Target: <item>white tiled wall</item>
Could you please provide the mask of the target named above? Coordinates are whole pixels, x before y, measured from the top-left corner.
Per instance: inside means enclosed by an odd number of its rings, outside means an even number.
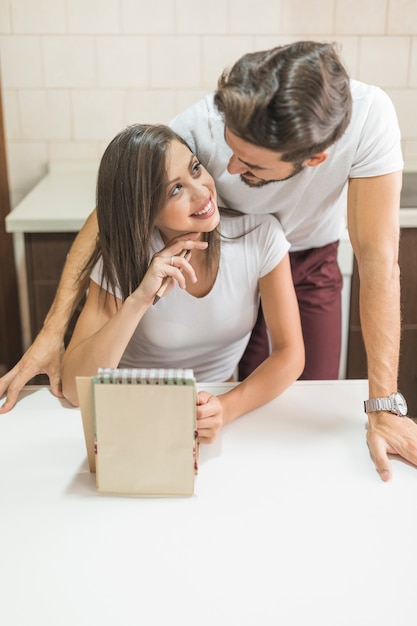
[[[417,161],[417,0],[35,0],[34,0],[0,0],[0,61],[10,186],[14,206],[44,174],[50,159],[98,160],[105,145],[125,125],[135,122],[168,122],[172,116],[215,87],[218,74],[245,52],[267,48],[299,39],[332,40],[340,44],[344,60],[352,76],[382,86],[393,99],[399,116],[405,159]]]

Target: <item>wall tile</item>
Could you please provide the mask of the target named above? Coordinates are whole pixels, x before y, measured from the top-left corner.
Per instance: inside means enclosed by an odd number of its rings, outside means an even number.
[[[255,37],[255,50],[266,50],[278,46],[288,45],[297,41],[312,41],[336,43],[341,58],[347,70],[352,77],[357,77],[358,69],[359,37],[329,34],[323,34],[315,36],[304,33],[291,36],[279,36],[275,37],[267,36],[259,36]]]
[[[150,88],[162,88],[185,89],[200,86],[201,82],[201,59],[200,40],[198,37],[184,36],[180,38],[167,36],[165,37],[153,37],[150,42],[150,74]]]
[[[322,33],[329,33],[333,31],[334,17],[334,4],[333,0],[311,0],[309,3],[304,0],[283,0],[282,5],[282,19],[280,32],[286,34],[301,32],[309,33],[310,35]]]
[[[74,129],[74,138],[81,141],[92,140],[100,140],[109,142],[125,125],[123,112],[124,110],[126,94],[123,90],[79,90],[72,93],[72,104],[74,117],[73,121]]]
[[[361,35],[359,34],[373,35],[384,34],[387,14],[387,0],[336,0],[335,21],[335,32],[340,34]]]
[[[21,131],[18,101],[18,90],[10,90],[2,89],[3,118],[6,141],[11,141],[19,139],[21,136]]]
[[[4,34],[12,32],[11,13],[10,6],[9,2],[3,0],[0,4],[0,34]]]
[[[176,25],[176,32],[183,34],[225,34],[227,31],[227,12],[228,4],[223,0],[199,0],[198,5],[198,10],[196,10],[197,6],[195,0],[177,0],[175,17]],[[240,4],[244,7],[247,1]]]
[[[417,4],[416,0],[395,0],[388,3],[388,17],[387,34],[394,34],[403,35],[410,34],[417,35]]]
[[[35,186],[47,172],[47,142],[10,142],[7,146],[7,152],[9,183],[11,189],[21,192],[27,192]]]
[[[56,140],[69,138],[71,130],[69,95],[66,90],[55,90],[23,90],[19,91],[18,98],[22,132],[22,139],[31,140]]]
[[[417,140],[405,140],[403,143],[403,150],[405,157],[405,169],[417,169]],[[414,167],[410,167],[412,161]]]
[[[302,40],[306,40],[315,39],[315,37],[304,35],[280,35],[257,35],[253,37],[254,42],[253,45],[253,51],[261,51],[274,48],[274,47],[287,45],[296,41]]]
[[[37,88],[43,86],[43,81],[41,61],[41,51],[39,37],[35,36],[22,36],[18,37],[6,36],[0,37],[0,52],[2,88]]]
[[[413,37],[411,43],[410,66],[409,83],[411,87],[417,87],[417,37]]]
[[[174,115],[177,115],[187,109],[188,107],[197,102],[206,96],[208,92],[204,89],[205,90],[182,90],[176,94],[176,106]]]
[[[122,32],[127,33],[156,35],[161,34],[173,34],[175,31],[175,0],[139,0],[121,0],[121,12]],[[193,7],[195,12],[196,5]]]
[[[64,33],[66,29],[65,0],[37,0],[33,2],[26,0],[11,0],[11,7],[13,30],[16,33],[35,33],[39,34],[48,33]]]
[[[97,47],[98,87],[114,87],[119,88],[145,87],[148,83],[148,64],[147,43],[145,37],[123,35],[125,36],[102,37],[98,37],[96,42]]]
[[[67,4],[68,22],[68,32],[75,34],[88,34],[119,33],[121,29],[121,24],[118,0],[66,0]]]
[[[126,104],[125,125],[137,123],[159,123],[168,124],[175,113],[175,92],[172,90],[144,90],[128,91],[126,98]]]
[[[228,37],[214,36],[207,36],[202,39],[203,52],[202,71],[202,84],[210,91],[216,88],[218,79],[224,69],[232,65],[245,53],[252,51],[253,45],[253,38],[249,36],[236,36],[232,38]]]
[[[10,189],[10,187],[9,186],[10,206],[11,210],[12,210],[20,203],[30,190],[29,188],[24,190],[16,189]]]
[[[383,87],[397,87],[406,86],[408,78],[409,42],[408,38],[404,37],[362,37],[360,46],[359,79]]]
[[[111,140],[117,133],[114,133],[112,137],[105,141],[98,142],[98,149],[99,161],[100,161],[108,145]],[[125,127],[123,126],[122,126],[120,130],[123,130],[121,129]]]
[[[68,141],[66,142],[51,142],[49,145],[49,160],[52,161],[80,161],[78,160],[98,161],[98,142]]]
[[[417,96],[417,89],[406,89],[402,90],[398,89],[392,89],[387,91],[391,98],[397,112],[403,140],[417,140],[416,108]]]
[[[241,0],[230,0],[230,23],[229,32],[232,34],[269,34],[282,32],[282,20],[279,0],[245,0],[245,3]]]
[[[269,48],[301,39],[338,42],[342,47],[341,54],[351,76],[380,85],[392,94],[403,132],[404,154],[416,155],[417,122],[414,114],[417,84],[417,0],[236,0],[78,0],[0,0],[0,54],[6,134],[8,149],[13,156],[12,198],[18,198],[46,167],[46,160],[53,158],[84,159],[99,158],[110,140],[122,127],[135,122],[168,123],[172,117],[215,88],[221,71],[247,52]],[[28,174],[17,171],[20,167],[28,168]],[[59,109],[65,112],[63,116],[56,114]]]
[[[96,71],[95,50],[95,41],[93,37],[85,36],[70,36],[60,37],[50,36],[43,38],[42,45],[46,86],[53,88],[72,87],[87,88],[95,86],[97,81]]]

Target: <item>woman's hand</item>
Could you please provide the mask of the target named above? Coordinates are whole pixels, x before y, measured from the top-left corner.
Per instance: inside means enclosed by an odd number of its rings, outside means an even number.
[[[171,278],[168,285],[161,297],[171,291],[176,281],[182,289],[186,289],[186,282],[189,281],[193,283],[197,282],[197,277],[193,268],[189,261],[193,250],[206,250],[208,243],[196,239],[201,233],[188,233],[187,235],[171,240],[164,249],[154,255],[147,271],[141,283],[132,295],[136,295],[147,301],[152,303],[165,278]],[[190,252],[187,255],[181,254],[185,250]]]
[[[218,434],[224,423],[224,413],[222,405],[218,397],[210,394],[205,391],[200,391],[197,396],[197,431],[198,435],[197,440],[201,443],[212,443]]]

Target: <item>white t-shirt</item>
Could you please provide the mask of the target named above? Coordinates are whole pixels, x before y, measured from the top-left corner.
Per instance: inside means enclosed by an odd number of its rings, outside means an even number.
[[[272,213],[278,218],[291,245],[291,251],[319,247],[338,240],[345,227],[347,185],[349,177],[356,178],[376,176],[402,170],[403,164],[400,142],[400,132],[395,110],[387,94],[379,88],[351,80],[351,89],[353,102],[352,119],[343,137],[328,149],[329,155],[326,161],[316,167],[306,167],[302,172],[290,179],[258,188],[250,188],[241,181],[239,175],[232,175],[227,172],[227,165],[232,153],[224,138],[224,123],[213,102],[213,95],[207,96],[176,117],[171,123],[172,128],[184,138],[214,179],[223,205],[247,213],[261,214]]]
[[[244,215],[233,217],[221,216],[220,230],[222,234],[220,262],[216,280],[210,293],[201,298],[194,297],[176,285],[172,291],[148,309],[131,339],[120,362],[120,367],[167,368],[192,368],[198,381],[205,382],[209,381],[216,382],[225,381],[231,377],[245,349],[258,314],[259,296],[258,280],[276,267],[288,251],[289,245],[278,222],[271,215],[257,216]],[[165,247],[157,230],[152,241],[151,255]],[[93,269],[91,277],[97,284],[101,283],[102,265],[100,260]],[[120,298],[120,291],[115,293]]]

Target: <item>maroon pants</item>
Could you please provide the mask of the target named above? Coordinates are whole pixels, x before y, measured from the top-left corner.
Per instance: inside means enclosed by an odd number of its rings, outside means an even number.
[[[291,268],[300,310],[301,320],[306,356],[306,364],[300,379],[313,380],[337,379],[339,370],[341,335],[341,301],[342,277],[337,260],[338,241],[320,248],[290,253]],[[261,308],[246,350],[239,364],[239,380],[246,378],[269,354],[268,338]]]

